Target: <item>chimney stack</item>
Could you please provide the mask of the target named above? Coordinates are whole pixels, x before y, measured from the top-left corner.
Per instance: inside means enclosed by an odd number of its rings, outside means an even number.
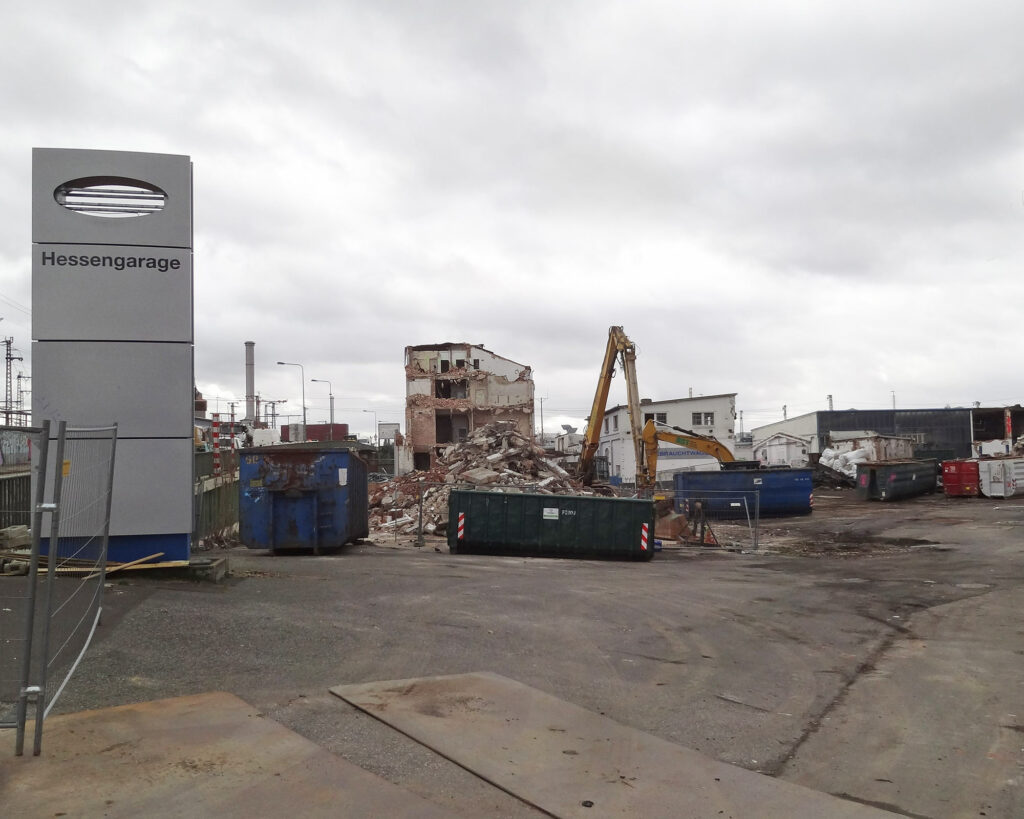
[[[245,397],[246,405],[246,409],[245,420],[251,422],[256,421],[254,374],[254,341],[245,341],[245,373],[246,393]]]

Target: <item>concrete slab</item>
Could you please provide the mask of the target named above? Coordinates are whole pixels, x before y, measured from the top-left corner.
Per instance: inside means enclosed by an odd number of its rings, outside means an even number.
[[[160,817],[204,816],[233,817],[272,816],[331,817],[345,816],[432,817],[449,816],[444,810],[341,759],[264,716],[235,695],[217,692],[52,717],[45,724],[43,756],[0,758],[0,805],[5,816],[49,816]]]
[[[488,673],[469,674],[338,686],[331,689],[334,694],[530,804],[557,817],[629,816],[691,818],[720,817],[771,819],[867,819],[893,815],[730,765],[639,731],[499,675]]]

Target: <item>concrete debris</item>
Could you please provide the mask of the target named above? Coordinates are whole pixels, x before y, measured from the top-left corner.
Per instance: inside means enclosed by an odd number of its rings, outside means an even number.
[[[7,549],[17,549],[31,546],[31,533],[27,526],[23,525],[15,525],[0,529],[0,548]]]
[[[530,492],[542,494],[596,494],[592,490],[583,486],[527,437],[518,432],[514,421],[495,421],[473,431],[464,442],[444,447],[432,470],[416,472],[370,486],[370,528],[390,533],[413,534],[419,530],[422,494],[422,519],[424,533],[445,534],[448,522],[448,500],[451,488],[460,487],[501,492]]]

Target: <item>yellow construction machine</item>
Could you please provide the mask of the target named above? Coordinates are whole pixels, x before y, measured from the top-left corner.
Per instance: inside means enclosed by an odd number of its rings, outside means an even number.
[[[647,490],[655,485],[657,472],[658,442],[663,441],[703,452],[723,462],[734,461],[734,455],[715,438],[648,420],[644,425],[638,389],[635,363],[637,350],[620,326],[611,326],[609,330],[605,354],[577,468],[577,477],[587,486],[594,484],[595,462],[611,381],[614,376],[617,361],[621,363],[627,387],[627,408],[637,469],[636,484],[638,490]]]
[[[608,340],[596,391],[584,438],[582,450],[578,464],[577,475],[584,485],[592,486],[595,475],[595,462],[611,381],[615,373],[616,361],[621,362],[627,388],[627,406],[637,462],[641,463],[642,457],[640,431],[641,427],[640,405],[635,366],[636,353],[635,346],[629,339],[621,326],[611,326],[608,333]]]
[[[658,442],[662,441],[695,450],[709,455],[724,463],[733,462],[735,458],[731,451],[713,436],[708,436],[648,419],[641,432],[642,446],[644,460],[642,466],[638,469],[637,486],[654,486],[657,474]]]

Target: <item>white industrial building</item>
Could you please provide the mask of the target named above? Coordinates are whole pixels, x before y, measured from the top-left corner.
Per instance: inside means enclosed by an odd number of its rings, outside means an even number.
[[[737,447],[735,430],[736,412],[736,393],[656,401],[641,399],[642,425],[649,419],[715,438],[735,454]],[[605,410],[597,455],[607,459],[610,477],[632,485],[635,481],[637,467],[628,411],[624,404]],[[683,470],[718,469],[718,461],[705,453],[661,442],[658,448],[658,480],[669,479],[672,472]]]

